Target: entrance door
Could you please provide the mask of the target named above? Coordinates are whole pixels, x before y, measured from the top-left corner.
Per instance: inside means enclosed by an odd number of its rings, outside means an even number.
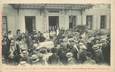
[[[59,16],[49,16],[49,31],[56,31],[59,26]]]
[[[35,16],[25,16],[25,18],[26,30],[28,33],[32,33],[34,29],[35,30],[36,29],[35,24]]]

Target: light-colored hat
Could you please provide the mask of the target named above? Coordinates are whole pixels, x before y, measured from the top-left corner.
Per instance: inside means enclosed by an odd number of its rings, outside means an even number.
[[[74,38],[70,38],[69,40],[70,42],[74,42]]]
[[[32,59],[32,63],[35,63],[39,61],[39,59],[37,55],[35,54],[33,54],[31,58]]]
[[[93,48],[99,47],[97,45],[93,45]]]
[[[20,48],[24,48],[24,47],[21,43]]]
[[[79,44],[80,45],[84,45],[81,41]]]
[[[18,64],[23,65],[27,64],[27,62],[26,61],[22,61]]]
[[[99,45],[93,45],[93,47],[91,48],[95,49],[99,49]]]
[[[24,54],[26,54],[28,52],[24,50],[24,51],[21,52]]]
[[[31,56],[31,59],[38,59],[38,56],[34,54]]]
[[[81,49],[85,49],[84,50],[88,48],[84,45],[83,46],[82,44]]]
[[[35,47],[38,47],[38,44],[36,43],[32,45]]]
[[[102,39],[100,40],[102,41],[106,41],[106,39],[104,38]]]
[[[22,45],[20,45],[21,50],[27,50],[27,48]]]
[[[73,56],[74,55],[70,52],[69,51],[66,55],[67,58],[68,56],[68,58]]]

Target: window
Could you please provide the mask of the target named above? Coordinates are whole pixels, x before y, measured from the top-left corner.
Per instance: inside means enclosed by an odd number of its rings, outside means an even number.
[[[2,16],[2,33],[7,33],[8,31],[7,20],[7,16]]]
[[[34,16],[25,16],[25,21],[27,33],[28,32],[30,33],[33,32],[33,30],[36,30],[36,26],[35,23],[36,25],[35,20],[36,17]]]
[[[86,26],[90,29],[92,29],[93,21],[93,16],[92,15],[88,15],[87,17],[86,15]]]
[[[71,29],[75,27],[76,25],[76,16],[69,16],[69,28]]]
[[[101,29],[105,29],[106,27],[106,16],[104,15],[103,14],[100,18],[100,27]]]

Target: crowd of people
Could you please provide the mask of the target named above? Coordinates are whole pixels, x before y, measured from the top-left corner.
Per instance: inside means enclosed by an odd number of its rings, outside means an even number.
[[[5,64],[20,65],[24,65],[28,64],[29,65],[69,65],[86,64],[105,64],[110,65],[110,45],[111,43],[110,34],[100,35],[101,36],[97,35],[91,34],[87,32],[81,33],[79,31],[65,30],[59,30],[59,33],[57,34],[45,33],[41,33],[39,30],[38,33],[35,29],[32,33],[20,33],[22,32],[18,29],[15,35],[13,35],[12,31],[8,31],[8,34],[3,35],[2,46],[2,62]],[[45,43],[47,42],[48,44],[46,45]],[[41,47],[41,43],[43,44]],[[48,45],[50,46],[47,46]]]

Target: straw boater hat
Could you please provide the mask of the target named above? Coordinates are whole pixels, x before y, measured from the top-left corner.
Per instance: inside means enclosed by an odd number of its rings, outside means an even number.
[[[20,65],[25,65],[26,63],[26,61],[22,61],[21,60]]]
[[[70,42],[74,42],[74,38],[70,38],[69,41]]]
[[[71,58],[69,57],[73,57],[73,54],[70,52],[69,51],[66,55],[66,57]]]
[[[107,40],[104,38],[100,40],[102,41],[100,42],[105,42]]]
[[[37,55],[33,54],[31,57],[31,59],[37,59],[39,57]]]
[[[31,57],[32,62],[34,63],[39,61],[39,59],[37,55],[35,54],[34,53]]]
[[[99,49],[99,45],[93,45],[93,47],[91,48],[95,49]]]

